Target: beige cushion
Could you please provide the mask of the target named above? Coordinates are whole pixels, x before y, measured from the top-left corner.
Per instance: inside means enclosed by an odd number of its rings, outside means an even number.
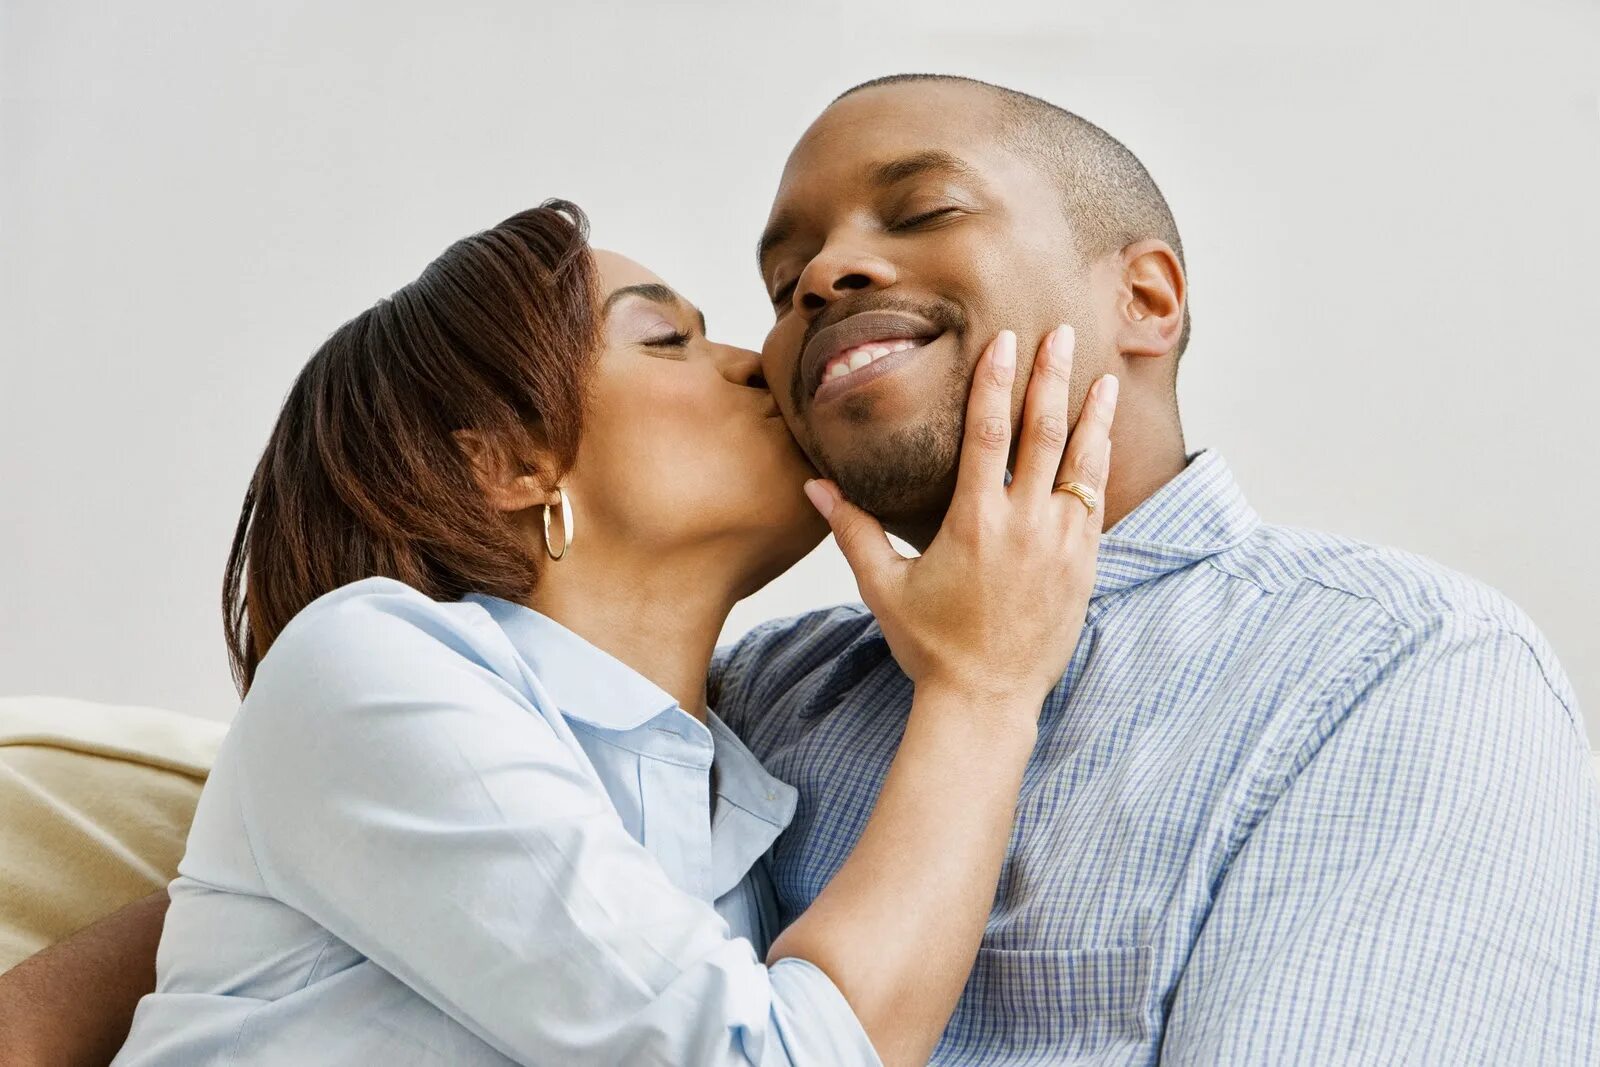
[[[0,971],[95,920],[166,885],[175,876],[199,793],[226,728],[220,723],[153,708],[109,705],[51,697],[0,698]]]

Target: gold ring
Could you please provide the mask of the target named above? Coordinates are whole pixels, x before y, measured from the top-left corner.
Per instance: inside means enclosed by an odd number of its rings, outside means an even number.
[[[1056,484],[1053,488],[1053,492],[1067,492],[1077,497],[1085,506],[1090,514],[1094,513],[1098,506],[1098,499],[1094,491],[1076,481],[1065,481]]]

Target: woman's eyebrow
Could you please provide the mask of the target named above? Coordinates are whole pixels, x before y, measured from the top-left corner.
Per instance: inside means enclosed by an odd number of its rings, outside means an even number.
[[[670,307],[675,310],[687,308],[697,314],[702,334],[706,334],[706,320],[703,312],[686,301],[668,286],[658,283],[642,283],[621,287],[611,292],[606,299],[603,308],[603,313],[608,314],[615,304],[628,297],[637,297]]]

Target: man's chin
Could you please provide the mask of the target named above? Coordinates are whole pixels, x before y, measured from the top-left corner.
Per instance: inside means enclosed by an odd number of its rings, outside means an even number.
[[[919,547],[925,546],[938,528],[949,505],[954,486],[957,461],[957,439],[946,430],[921,424],[900,429],[850,449],[846,461],[825,465],[847,499],[877,517],[886,529]]]

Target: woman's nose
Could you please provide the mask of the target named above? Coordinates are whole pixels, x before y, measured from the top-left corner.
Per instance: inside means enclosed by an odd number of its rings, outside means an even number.
[[[719,345],[719,368],[727,380],[737,385],[766,390],[767,383],[762,371],[759,353],[732,346]]]

